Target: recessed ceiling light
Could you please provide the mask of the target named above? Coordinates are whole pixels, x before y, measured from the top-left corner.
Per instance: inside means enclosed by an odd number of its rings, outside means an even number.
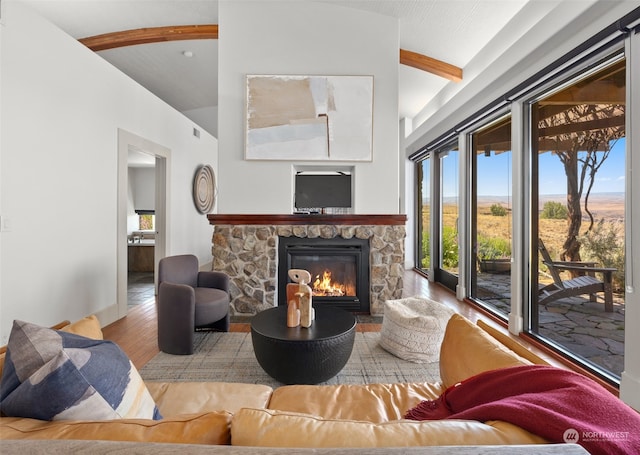
[[[188,58],[193,57],[194,53],[192,51],[186,50],[182,52],[182,55]]]

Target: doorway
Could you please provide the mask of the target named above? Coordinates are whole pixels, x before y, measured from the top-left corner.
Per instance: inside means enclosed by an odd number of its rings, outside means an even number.
[[[157,277],[157,266],[159,259],[166,255],[168,234],[167,229],[167,208],[170,150],[162,146],[123,130],[119,130],[118,161],[118,277],[118,287],[117,318],[125,317],[128,309],[130,287],[137,288],[146,294],[138,297],[144,298],[150,294],[155,296]],[[133,161],[139,162],[135,170],[143,167],[153,169],[153,179],[148,179],[154,187],[148,192],[153,194],[153,206],[141,210],[146,213],[153,211],[154,225],[152,229],[140,230],[138,226],[132,226],[137,222],[138,217],[132,203],[131,175]],[[152,271],[152,279],[148,276],[136,276],[140,286],[130,286],[129,273],[130,242],[137,241],[136,248],[140,248],[140,252],[152,250],[150,260],[153,264],[147,268]],[[147,239],[142,235],[131,236],[131,231],[147,232]]]
[[[129,185],[127,209],[127,273],[127,302],[129,307],[153,302],[155,298],[154,273],[155,243],[156,232],[155,219],[155,167],[156,157],[134,147],[130,147],[128,153],[128,179]]]

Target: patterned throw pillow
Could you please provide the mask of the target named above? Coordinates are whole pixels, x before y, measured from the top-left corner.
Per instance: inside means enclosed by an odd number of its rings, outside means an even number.
[[[45,420],[104,420],[128,418],[142,418],[158,420],[162,418],[151,396],[137,370],[121,349],[113,342],[93,339],[20,321],[14,321],[7,348],[5,365],[0,386],[0,409],[3,416],[24,417]]]

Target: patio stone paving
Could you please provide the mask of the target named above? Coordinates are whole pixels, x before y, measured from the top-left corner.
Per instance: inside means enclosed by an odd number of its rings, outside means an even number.
[[[566,298],[539,307],[539,333],[585,359],[620,377],[624,367],[624,338],[625,316],[624,296],[614,295],[614,311],[610,313],[605,312],[603,301],[599,294],[597,302],[590,302],[587,296]],[[478,296],[483,300],[505,314],[510,312],[509,274],[496,274],[478,273]]]

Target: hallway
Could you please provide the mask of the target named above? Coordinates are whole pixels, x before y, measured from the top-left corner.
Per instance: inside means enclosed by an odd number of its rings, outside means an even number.
[[[153,272],[128,272],[127,301],[129,309],[133,306],[143,304],[154,301],[155,297],[154,275]]]

